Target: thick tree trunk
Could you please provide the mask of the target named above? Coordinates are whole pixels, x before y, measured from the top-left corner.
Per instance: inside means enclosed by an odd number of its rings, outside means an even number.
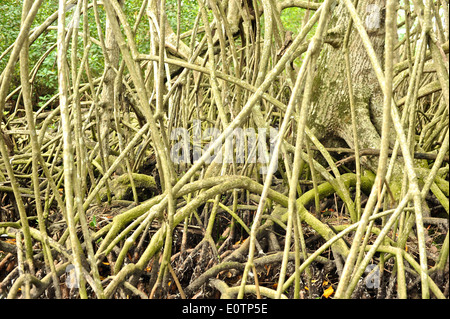
[[[352,148],[355,143],[353,135],[344,51],[342,47],[336,48],[330,45],[326,45],[318,61],[317,73],[314,82],[314,95],[308,121],[308,125],[325,144],[331,139],[338,138],[342,139]],[[353,29],[348,44],[352,85],[354,94],[357,131],[358,139],[360,148],[379,148],[382,115],[383,95],[370,61],[357,32]],[[380,61],[383,61],[384,41],[384,0],[360,0],[358,7],[358,11],[365,22],[367,32]],[[342,2],[337,7],[330,23],[330,28],[343,39],[349,24],[349,16]],[[375,169],[377,161],[369,159],[365,162],[371,169]]]
[[[103,88],[102,87],[100,106],[101,104],[100,115],[100,127],[101,149],[106,163],[108,163],[107,159],[109,154],[109,135],[112,118],[114,102],[114,81],[116,73],[112,68],[118,69],[119,65],[120,53],[119,48],[111,27],[110,26],[110,22],[107,18],[106,22],[105,39],[105,43],[109,65],[105,63],[105,74]],[[119,3],[122,7],[124,0],[120,0]]]

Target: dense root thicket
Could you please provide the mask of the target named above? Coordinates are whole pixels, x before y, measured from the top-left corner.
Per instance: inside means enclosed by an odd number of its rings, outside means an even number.
[[[152,0],[139,2],[140,9],[127,15],[127,1],[60,0],[59,9],[40,25],[32,24],[42,1],[23,0],[22,26],[14,44],[1,55],[6,62],[0,78],[0,298],[313,298],[448,298],[449,213],[448,106],[448,2],[442,0],[421,2],[326,0],[322,3],[283,0],[197,1],[192,30],[181,32],[182,2]],[[56,50],[58,89],[52,97],[36,98],[32,83],[50,52]],[[56,40],[35,66],[29,63],[34,40],[54,31]],[[287,30],[282,13],[295,8],[302,18],[296,30]],[[100,53],[104,69],[98,75],[93,63]],[[20,86],[9,86],[18,75]],[[149,42],[144,46],[138,44],[142,36]],[[179,9],[174,15],[166,6]]]

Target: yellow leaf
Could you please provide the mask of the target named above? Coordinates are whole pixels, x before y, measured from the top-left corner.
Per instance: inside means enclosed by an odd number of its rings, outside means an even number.
[[[305,288],[304,286],[305,290],[309,291],[309,289],[306,285]]]
[[[334,292],[334,290],[332,286],[331,286],[325,290],[323,294],[323,296],[327,298],[331,296]]]
[[[322,285],[325,286],[327,286],[328,285],[328,281],[324,280]]]

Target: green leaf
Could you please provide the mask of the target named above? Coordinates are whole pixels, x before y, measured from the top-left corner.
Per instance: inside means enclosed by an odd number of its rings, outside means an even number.
[[[90,221],[90,226],[94,227],[96,228],[97,226],[96,215],[94,215],[91,222]]]

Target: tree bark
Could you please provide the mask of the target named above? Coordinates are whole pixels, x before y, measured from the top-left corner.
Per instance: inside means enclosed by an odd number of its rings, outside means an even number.
[[[312,100],[311,111],[308,118],[308,125],[320,140],[327,146],[327,141],[337,138],[344,140],[350,147],[354,148],[355,143],[352,131],[352,126],[344,50],[340,47],[325,45],[318,62],[317,71],[314,82],[314,95]],[[364,48],[357,32],[353,30],[350,36],[348,47],[350,63],[351,79],[354,94],[357,135],[360,148],[379,148],[382,116],[383,95],[367,53]],[[385,0],[360,0],[358,7],[358,11],[365,22],[367,31],[379,60],[383,62],[384,42],[384,20]],[[342,2],[335,10],[328,33],[332,35],[336,34],[343,39],[349,25],[349,16]],[[376,160],[368,158],[366,163],[373,171],[376,167]]]
[[[114,108],[114,98],[115,92],[114,83],[116,75],[116,72],[119,68],[120,52],[118,44],[111,27],[111,22],[107,17],[106,21],[105,32],[105,46],[106,50],[105,55],[105,66],[103,88],[100,96],[99,121],[99,136],[101,163],[102,163],[103,171],[106,172],[110,164],[108,159],[110,154],[109,139],[111,130],[113,110]],[[119,0],[118,2],[121,7],[123,4],[123,0]]]

